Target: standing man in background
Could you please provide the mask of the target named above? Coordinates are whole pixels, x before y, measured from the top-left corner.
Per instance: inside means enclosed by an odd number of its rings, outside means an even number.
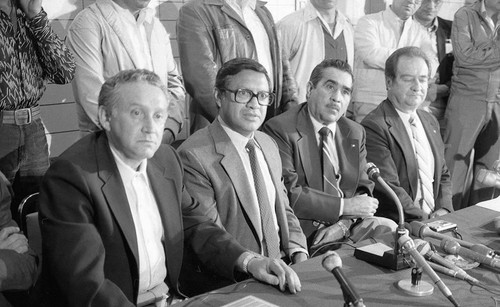
[[[41,0],[0,0],[0,169],[13,185],[15,199],[12,203],[14,211],[17,214],[17,205],[24,197],[38,191],[39,183],[42,177],[49,166],[49,149],[38,103],[42,96],[48,83],[65,84],[72,80],[75,68],[73,58],[64,44],[51,29],[49,23],[46,12],[42,9]]]
[[[306,101],[306,87],[311,73],[315,66],[323,60],[327,58],[338,59],[348,63],[353,67],[354,57],[354,30],[350,22],[337,8],[337,4],[338,0],[311,0],[304,8],[285,17],[277,23],[284,55],[290,62],[290,67],[297,83],[299,104]]]
[[[77,110],[80,131],[82,136],[101,129],[98,119],[98,106],[97,99],[100,88],[106,80],[122,70],[140,68],[154,71],[168,87],[172,100],[169,106],[169,117],[165,125],[163,143],[172,143],[181,130],[184,117],[185,99],[185,91],[172,53],[169,35],[157,17],[153,8],[149,7],[150,0],[99,0],[79,13],[71,24],[68,33],[68,45],[75,55],[77,66],[75,78],[72,84]]]
[[[424,108],[432,113],[438,120],[440,124],[440,130],[444,132],[444,115],[448,99],[452,73],[453,55],[451,52],[451,28],[452,22],[437,16],[443,4],[443,0],[422,0],[422,4],[413,17],[426,29],[428,37],[432,44],[432,53],[428,55],[433,57],[434,61],[439,63],[438,69],[433,79],[429,80],[429,85],[426,100],[423,104]]]
[[[388,8],[381,12],[364,16],[359,20],[355,30],[354,44],[356,49],[354,71],[356,79],[356,86],[353,93],[353,100],[351,108],[353,119],[359,122],[385,99],[386,95],[384,72],[385,61],[396,49],[407,46],[418,46],[427,53],[432,53],[432,44],[428,38],[427,31],[416,21],[412,17],[421,4],[421,0],[394,0]],[[434,70],[438,67],[437,62],[432,65]]]
[[[266,7],[264,2],[256,0],[191,0],[181,7],[177,26],[179,49],[182,71],[187,90],[193,100],[191,104],[191,133],[208,125],[217,117],[218,112],[214,94],[215,77],[222,64],[236,57],[250,58],[257,61],[265,67],[271,79],[272,92],[276,95],[276,102],[268,109],[267,118],[272,117],[288,109],[292,103],[297,105],[296,86],[287,61],[283,60],[272,15]]]
[[[492,168],[495,163],[500,157],[500,37],[499,29],[500,25],[500,0],[479,0],[470,5],[463,7],[456,12],[452,29],[452,41],[455,58],[450,97],[445,116],[447,124],[444,139],[446,146],[446,160],[450,169],[453,192],[453,205],[457,210],[497,196],[499,192],[495,187],[481,185],[477,180],[477,175],[480,170]]]

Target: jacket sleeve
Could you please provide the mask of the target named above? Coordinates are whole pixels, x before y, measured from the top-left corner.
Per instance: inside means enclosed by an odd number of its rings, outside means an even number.
[[[36,51],[41,65],[44,71],[44,77],[56,84],[65,84],[72,81],[75,71],[75,63],[72,55],[64,43],[52,30],[49,24],[46,12],[42,9],[40,13],[27,22],[28,30],[34,39],[33,40],[37,47]]]
[[[205,16],[200,15],[198,11],[191,5],[188,4],[181,7],[177,24],[178,42],[181,65],[183,75],[187,92],[191,95],[196,103],[201,107],[203,114],[211,122],[216,118],[218,111],[215,100],[214,93],[215,78],[219,68],[216,63],[216,48],[211,26],[204,22]]]
[[[460,9],[455,15],[452,25],[452,30],[451,37],[455,59],[460,64],[458,65],[473,68],[481,68],[483,69],[496,68],[500,67],[500,41],[498,38],[498,34],[487,40],[479,40],[473,36],[475,31],[481,31],[477,29],[474,30],[474,26],[480,27],[480,23],[476,12],[471,10]]]
[[[284,183],[287,189],[291,207],[299,219],[314,220],[333,224],[339,220],[339,214],[341,202],[341,198],[333,196],[318,190],[309,187],[300,182],[298,172],[300,172],[294,162],[296,153],[294,153],[294,143],[286,132],[282,133],[278,127],[279,123],[275,121],[268,122],[263,126],[263,131],[272,137],[278,145],[282,162]]]
[[[93,200],[90,194],[90,188],[85,178],[77,167],[71,163],[64,160],[59,160],[50,167],[41,186],[39,217],[43,241],[43,266],[53,275],[58,288],[64,290],[60,294],[66,302],[71,302],[73,306],[134,306],[116,284],[106,278],[104,270],[105,250],[102,239],[95,226]]]
[[[100,127],[98,120],[98,102],[97,102],[99,90],[104,82],[104,60],[101,48],[102,32],[99,26],[99,22],[94,15],[90,14],[80,15],[75,18],[68,31],[67,42],[75,57],[77,66],[75,76],[75,78],[72,83],[73,91],[76,102],[82,107],[87,115],[97,127]]]
[[[29,289],[33,284],[36,279],[37,273],[37,261],[36,256],[31,249],[28,252],[20,254],[13,250],[4,249],[0,249],[0,291]],[[17,225],[11,217],[11,195],[7,185],[7,180],[0,172],[0,230],[6,227],[14,226],[17,227]]]

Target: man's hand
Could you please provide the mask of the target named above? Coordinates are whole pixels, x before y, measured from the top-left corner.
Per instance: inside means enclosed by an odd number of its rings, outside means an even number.
[[[28,240],[23,234],[19,233],[20,229],[17,227],[4,227],[0,232],[0,249],[14,250],[18,253],[24,253],[28,251]]]
[[[293,269],[288,266],[280,259],[272,259],[265,257],[255,257],[250,260],[247,267],[248,273],[258,280],[273,285],[279,285],[280,291],[285,291],[286,284],[290,292],[294,294],[301,291],[301,284],[297,275]]]
[[[378,207],[378,200],[375,198],[366,195],[365,193],[361,195],[357,195],[351,198],[344,199],[344,203],[343,216],[351,216],[356,218],[359,217],[369,217],[374,215]]]
[[[449,213],[446,209],[441,208],[439,209],[434,212],[430,214],[429,218],[432,218],[442,216]]]
[[[29,19],[31,19],[35,17],[41,11],[42,7],[42,0],[18,0],[18,2],[21,8],[28,18]]]

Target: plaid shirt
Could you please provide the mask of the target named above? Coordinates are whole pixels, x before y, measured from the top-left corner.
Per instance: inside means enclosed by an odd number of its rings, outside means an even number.
[[[5,12],[0,10],[0,110],[13,110],[35,106],[42,95],[48,82],[59,84],[69,83],[73,78],[75,67],[72,55],[64,44],[50,28],[47,15],[43,9],[31,21],[27,18],[22,10],[18,8],[16,13],[17,23],[17,32],[15,32],[11,19]]]

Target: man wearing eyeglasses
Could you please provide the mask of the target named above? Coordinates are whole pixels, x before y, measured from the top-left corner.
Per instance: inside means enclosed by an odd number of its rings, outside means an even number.
[[[344,60],[325,59],[315,67],[307,84],[307,102],[284,113],[270,120],[264,125],[263,130],[274,138],[278,144],[283,164],[283,173],[285,184],[289,192],[290,204],[299,219],[311,251],[324,252],[334,243],[344,239],[355,242],[395,228],[396,224],[388,219],[372,217],[378,208],[378,200],[372,197],[373,183],[369,181],[364,169],[366,165],[365,132],[361,126],[344,116],[351,97],[353,86],[353,76],[351,68]]]
[[[185,171],[184,181],[188,192],[204,206],[206,213],[214,222],[227,231],[244,247],[254,252],[256,257],[265,256],[277,259],[281,264],[285,265],[281,258],[296,263],[307,259],[306,241],[298,220],[289,205],[285,187],[282,182],[281,163],[277,145],[269,136],[257,130],[264,121],[268,107],[274,102],[275,95],[270,92],[271,85],[269,77],[264,67],[253,59],[237,58],[225,63],[218,72],[215,83],[215,99],[220,112],[213,123],[190,136],[178,149]],[[181,274],[181,278],[192,278],[197,282],[186,282],[185,285],[196,285],[195,289],[182,288],[183,292],[190,295],[210,290],[214,287],[225,285],[228,281],[215,282],[205,268],[199,268],[193,259],[187,259],[184,265],[185,272]]]

